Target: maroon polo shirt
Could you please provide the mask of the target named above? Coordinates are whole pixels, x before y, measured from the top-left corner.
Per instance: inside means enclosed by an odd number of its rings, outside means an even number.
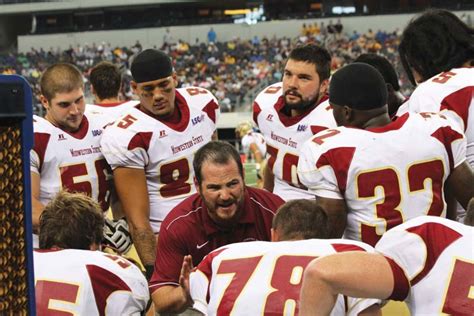
[[[278,207],[284,203],[282,199],[273,193],[256,188],[246,187],[244,195],[244,212],[236,225],[229,230],[225,230],[214,223],[209,216],[207,209],[199,194],[194,194],[183,201],[170,211],[162,223],[158,240],[157,253],[153,275],[149,283],[150,294],[163,285],[178,285],[184,255],[192,255],[194,267],[198,265],[205,256],[213,250],[225,245],[238,242],[259,240],[264,241],[270,241],[272,221]]]

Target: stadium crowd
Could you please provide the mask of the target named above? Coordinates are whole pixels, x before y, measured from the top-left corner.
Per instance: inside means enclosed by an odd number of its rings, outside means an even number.
[[[250,101],[245,98],[247,92],[258,86],[281,80],[284,62],[293,48],[304,43],[314,42],[326,46],[333,57],[331,68],[335,70],[352,61],[361,53],[377,53],[388,58],[399,74],[403,93],[409,95],[412,88],[405,76],[396,53],[401,34],[398,29],[388,32],[379,30],[375,33],[369,30],[365,33],[354,32],[353,34],[333,33],[327,31],[322,22],[320,26],[308,28],[304,25],[300,35],[294,38],[260,38],[256,36],[250,40],[235,39],[227,42],[201,42],[189,43],[168,37],[160,49],[170,54],[173,59],[181,87],[197,86],[209,89],[219,100],[222,112],[236,111]],[[31,48],[28,53],[11,53],[7,55],[0,55],[0,73],[9,74],[20,74],[28,79],[37,95],[39,95],[39,77],[48,65],[57,62],[69,62],[74,64],[83,72],[86,83],[86,98],[90,100],[89,72],[92,66],[103,60],[112,62],[119,66],[124,76],[124,85],[121,93],[124,99],[131,99],[133,95],[129,84],[131,77],[129,69],[132,56],[143,49],[138,40],[132,47],[113,47],[107,42],[78,45],[63,51],[52,47],[48,50]],[[36,113],[42,113],[40,103],[36,101]]]
[[[342,35],[342,23],[304,26],[298,38],[235,40],[224,43],[169,43],[159,49],[143,49],[139,42],[127,50],[106,45],[79,46],[63,52],[30,51],[26,56],[6,56],[11,66],[3,70],[23,74],[36,85],[38,99],[46,114],[34,117],[34,146],[30,154],[34,231],[39,234],[35,252],[37,313],[47,315],[58,310],[84,315],[138,315],[151,306],[150,313],[194,313],[226,315],[287,314],[314,315],[379,315],[385,299],[405,301],[413,315],[439,313],[467,315],[473,311],[474,259],[474,116],[473,101],[474,31],[448,10],[429,10],[417,16],[401,32]],[[243,162],[234,145],[217,139],[216,128],[221,112],[234,110],[234,100],[263,83],[267,83],[253,100],[252,115],[261,137],[247,124],[235,126],[245,148],[257,159],[265,156],[259,145],[266,144],[266,159],[262,159],[262,189],[246,186]],[[120,91],[121,70],[128,75],[129,88]],[[401,80],[417,86],[413,92],[398,87]],[[132,256],[143,271],[137,269],[120,255]],[[51,265],[65,256],[73,259],[66,265]],[[131,96],[132,90],[137,102],[122,102]],[[92,97],[86,103],[85,92],[88,88]],[[97,252],[106,246],[113,254]]]

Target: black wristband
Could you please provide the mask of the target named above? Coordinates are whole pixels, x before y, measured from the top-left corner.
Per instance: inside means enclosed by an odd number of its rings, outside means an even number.
[[[144,265],[145,271],[145,275],[148,282],[151,278],[154,271],[154,266],[152,265]]]

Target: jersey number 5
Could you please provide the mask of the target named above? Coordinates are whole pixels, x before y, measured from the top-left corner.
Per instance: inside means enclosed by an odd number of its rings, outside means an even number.
[[[60,166],[59,169],[61,177],[62,187],[74,192],[80,192],[92,196],[92,184],[90,180],[89,172],[86,163],[79,163],[70,165]],[[103,158],[95,161],[94,165],[97,178],[97,188],[98,186],[97,200],[101,205],[103,211],[107,210],[109,206],[109,184],[111,171],[109,166]]]

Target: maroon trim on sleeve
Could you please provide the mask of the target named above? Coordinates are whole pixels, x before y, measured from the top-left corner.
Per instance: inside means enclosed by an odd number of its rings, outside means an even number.
[[[412,279],[411,286],[415,285],[425,277],[429,273],[444,250],[457,240],[463,236],[456,231],[442,224],[434,222],[424,223],[424,224],[406,229],[408,232],[416,234],[424,241],[427,251],[427,256],[424,267],[421,272]]]
[[[207,277],[209,284],[210,285],[212,278],[212,260],[222,252],[228,248],[224,247],[219,249],[212,252],[206,256],[204,258],[195,269],[199,270],[200,271]],[[210,298],[210,290],[208,285],[206,299],[209,304]]]
[[[463,135],[460,134],[454,130],[449,126],[445,126],[439,128],[433,133],[430,135],[439,141],[443,144],[447,153],[449,160],[449,164],[450,170],[452,170],[454,166],[454,159],[452,151],[452,142],[458,139],[462,139]]]
[[[45,153],[50,139],[51,135],[46,133],[39,133],[35,132],[34,135],[34,145],[33,149],[36,153],[38,155],[39,161],[39,170],[41,171],[42,166],[44,162]]]
[[[447,96],[441,101],[441,105],[440,110],[446,110],[444,109],[450,110],[454,112],[460,116],[464,123],[464,129],[467,129],[468,122],[469,108],[473,98],[474,86],[468,86],[454,92]]]
[[[357,245],[351,244],[340,244],[335,243],[331,244],[335,251],[338,252],[357,251],[366,251],[365,249]]]
[[[402,268],[392,259],[388,257],[384,256],[390,266],[392,273],[394,281],[394,286],[393,290],[391,294],[387,299],[398,301],[404,301],[409,294],[410,286],[409,282]]]
[[[319,168],[325,166],[331,166],[334,171],[341,194],[344,194],[346,189],[348,173],[355,151],[355,147],[340,147],[331,149],[321,155],[316,163],[316,167]]]
[[[310,126],[312,134],[314,135],[324,130],[328,129],[327,127],[315,125],[312,125]]]
[[[258,116],[261,112],[262,111],[258,103],[256,102],[254,102],[253,105],[253,119],[254,123],[258,126],[258,119],[257,121]]]
[[[205,105],[202,110],[203,111],[204,111],[213,122],[216,123],[216,111],[219,107],[219,106],[215,101],[213,98],[212,100]]]
[[[128,145],[128,150],[132,150],[138,148],[142,148],[147,151],[148,151],[151,139],[151,138],[153,134],[152,132],[139,132],[132,137]]]
[[[85,265],[88,272],[95,299],[100,316],[105,315],[105,308],[107,304],[107,299],[113,292],[118,291],[127,291],[131,292],[130,287],[118,276],[110,271],[96,265]]]

